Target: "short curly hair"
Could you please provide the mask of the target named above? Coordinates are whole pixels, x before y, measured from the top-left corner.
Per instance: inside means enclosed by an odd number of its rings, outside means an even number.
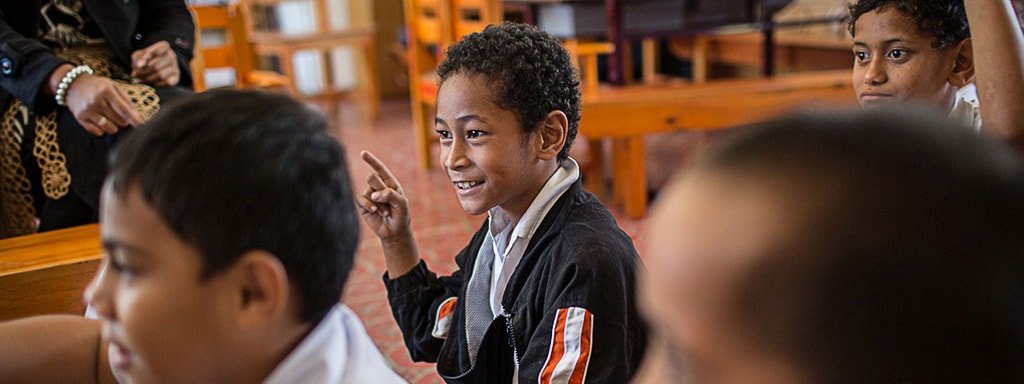
[[[964,7],[963,0],[860,0],[849,5],[851,17],[848,26],[851,36],[856,36],[856,23],[861,15],[873,11],[891,8],[917,21],[918,28],[923,32],[932,36],[934,40],[932,44],[933,48],[944,49],[970,37],[970,32]]]
[[[558,155],[559,160],[567,158],[571,145],[577,134],[580,117],[580,80],[568,53],[557,39],[533,26],[506,22],[501,24],[488,26],[483,31],[470,34],[448,48],[445,59],[439,65],[437,71],[441,84],[456,73],[464,72],[483,75],[487,77],[496,96],[496,104],[505,109],[514,111],[521,122],[524,132],[531,133],[549,112],[556,110],[564,112],[568,121],[568,131],[565,144]]]

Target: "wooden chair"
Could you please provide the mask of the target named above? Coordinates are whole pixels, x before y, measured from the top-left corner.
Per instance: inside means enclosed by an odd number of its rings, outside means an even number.
[[[452,42],[457,41],[461,38],[473,32],[481,31],[488,25],[501,23],[503,20],[503,9],[501,0],[451,0],[451,5],[450,9],[453,37]]]
[[[282,73],[294,82],[296,73],[293,65],[295,54],[301,51],[315,51],[320,59],[321,77],[324,82],[323,90],[308,97],[322,99],[327,103],[328,115],[333,117],[337,100],[357,95],[362,103],[364,112],[369,119],[376,119],[379,114],[380,104],[380,93],[376,70],[376,44],[374,40],[375,28],[371,20],[355,20],[350,26],[343,28],[335,28],[331,26],[327,0],[240,0],[241,10],[247,16],[249,36],[253,52],[258,56],[268,56],[277,58]],[[308,20],[316,26],[311,33],[293,34],[267,29],[258,29],[252,22],[251,12],[255,6],[264,7],[273,7],[286,3],[304,2],[308,3],[312,2],[315,20]],[[340,90],[335,87],[332,66],[332,51],[339,48],[351,48],[355,49],[357,87],[354,91]],[[371,6],[370,2],[361,2],[353,0],[349,2],[351,14],[359,14],[358,6]]]
[[[0,317],[0,321],[45,314],[83,314],[85,309],[82,297],[85,288],[97,271],[103,256],[97,224],[54,231],[0,240]]]
[[[239,88],[284,89],[294,95],[295,89],[291,79],[277,72],[254,69],[253,56],[248,40],[245,15],[235,3],[231,5],[190,5],[189,9],[193,15],[196,27],[196,47],[197,54],[191,64],[195,90],[202,91],[207,89],[205,74],[207,69],[218,68],[233,68],[235,72],[235,86]],[[226,37],[224,45],[208,46],[201,45],[201,35],[202,31],[222,31]]]
[[[413,133],[416,150],[416,161],[420,168],[429,169],[434,162],[431,155],[433,117],[438,87],[438,81],[435,70],[441,59],[444,51],[451,40],[451,26],[448,20],[449,11],[448,6],[450,0],[403,0],[407,38],[406,54],[408,65],[408,74],[413,123]]]
[[[615,49],[614,44],[606,42],[580,41],[576,39],[567,39],[562,42],[577,69],[581,82],[580,87],[582,96],[595,95],[598,91],[599,82],[598,61],[598,56],[612,54]],[[605,178],[603,166],[604,162],[603,137],[596,137],[592,138],[579,131],[572,149],[575,152],[582,152],[586,154],[587,159],[579,159],[582,173],[586,184],[586,188],[603,200],[607,200],[608,196],[604,187]]]

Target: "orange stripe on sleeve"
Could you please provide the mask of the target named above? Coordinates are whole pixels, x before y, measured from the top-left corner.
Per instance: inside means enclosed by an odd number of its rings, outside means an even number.
[[[570,384],[582,384],[585,379],[587,370],[589,366],[589,360],[591,353],[592,324],[593,320],[593,315],[584,309],[584,321],[582,327],[580,342],[580,353],[569,381]]]
[[[552,340],[548,358],[541,372],[539,380],[539,384],[551,384],[555,369],[564,354],[564,343],[566,319],[568,313],[568,309],[560,309],[557,311],[555,323],[552,329]]]
[[[451,316],[456,307],[457,301],[457,297],[450,297],[441,303],[438,308],[436,313],[434,326],[431,335],[436,338],[443,339],[447,338],[447,337],[451,322]]]

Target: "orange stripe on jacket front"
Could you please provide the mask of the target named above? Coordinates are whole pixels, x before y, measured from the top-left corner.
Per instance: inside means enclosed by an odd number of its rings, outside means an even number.
[[[593,315],[585,309],[577,307],[558,309],[552,332],[551,348],[548,357],[540,374],[538,380],[541,384],[556,383],[584,383],[591,353],[591,346]]]

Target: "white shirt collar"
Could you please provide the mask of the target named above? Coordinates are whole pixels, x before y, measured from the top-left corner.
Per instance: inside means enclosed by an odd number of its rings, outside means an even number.
[[[501,244],[499,248],[502,252],[496,252],[502,259],[507,254],[514,242],[518,239],[530,239],[539,227],[548,212],[561,195],[569,189],[571,185],[579,179],[580,175],[579,166],[573,158],[566,158],[550,177],[512,230],[511,236],[499,236],[505,233],[512,222],[511,218],[499,207],[494,207],[489,210],[489,232],[494,238],[496,245]]]
[[[519,221],[513,226],[510,218],[498,206],[489,210],[489,235],[492,245],[493,261],[491,271],[478,271],[474,273],[491,273],[489,298],[492,312],[496,317],[501,311],[501,301],[510,277],[515,271],[531,239],[543,220],[556,202],[580,177],[579,165],[572,159],[564,160],[547,181]]]
[[[948,117],[952,120],[957,121],[974,129],[974,131],[979,132],[982,124],[978,99],[975,86],[971,83],[963,87],[957,91],[955,100]]]
[[[340,304],[335,306],[286,358],[273,371],[264,382],[269,384],[280,383],[402,383],[407,382],[393,372],[369,337],[357,316],[346,306]]]

